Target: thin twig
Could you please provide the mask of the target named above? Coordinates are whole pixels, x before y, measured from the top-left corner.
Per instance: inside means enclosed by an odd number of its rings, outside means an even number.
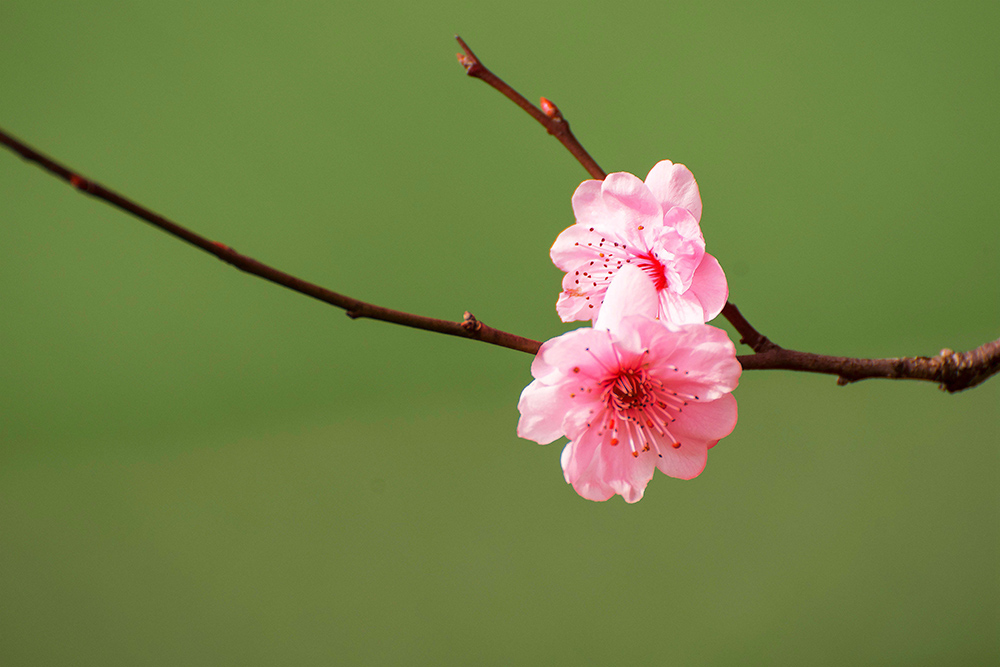
[[[747,345],[753,349],[755,353],[762,353],[779,347],[761,334],[747,321],[739,310],[735,305],[727,301],[721,313],[734,327],[741,337],[741,342]]]
[[[577,140],[570,130],[568,122],[564,119],[556,106],[542,97],[542,104],[548,113],[544,112],[536,107],[482,64],[460,36],[456,35],[456,39],[463,49],[464,54],[457,54],[458,60],[466,69],[469,76],[480,79],[497,90],[525,111],[546,128],[548,132],[557,138],[581,164],[594,179],[603,180],[606,174]]]
[[[802,352],[781,347],[756,331],[734,305],[727,303],[725,309],[729,311],[726,316],[741,336],[741,342],[756,350],[754,354],[737,356],[744,370],[778,369],[836,375],[841,386],[865,379],[877,378],[926,380],[939,383],[941,389],[952,393],[976,386],[1000,371],[1000,339],[983,345],[965,353],[957,353],[949,349],[943,349],[938,356],[870,359],[841,357]]]
[[[376,306],[332,291],[290,275],[237,252],[223,244],[203,237],[71,170],[0,130],[0,143],[81,191],[112,205],[244,271],[345,310],[350,318],[369,318],[476,340],[533,354],[538,352],[542,343],[486,326],[467,311],[460,323],[430,318]],[[868,378],[917,379],[937,382],[948,391],[953,392],[975,386],[1000,371],[1000,340],[985,344],[969,352],[958,353],[943,349],[939,356],[884,359],[860,359],[813,354],[786,349],[775,344],[755,330],[733,304],[727,304],[724,312],[748,345],[755,348],[756,354],[737,356],[744,370],[780,369],[838,375],[840,385]]]
[[[556,136],[592,177],[598,180],[606,179],[606,174],[598,165],[569,130],[569,125],[556,105],[544,97],[540,98],[543,111],[538,109],[512,87],[503,81],[484,65],[472,51],[460,36],[455,37],[463,49],[464,54],[457,54],[458,60],[466,69],[468,75],[481,80],[495,89],[521,108],[542,125],[551,134]],[[739,330],[739,325],[730,318],[730,314],[736,310],[734,306],[721,312]],[[743,324],[749,325],[744,319]]]
[[[946,349],[934,357],[910,357],[875,359],[848,358],[808,353],[776,347],[766,352],[737,356],[744,370],[775,369],[826,374],[838,376],[838,385],[844,385],[870,378],[925,380],[938,383],[942,389],[952,393],[976,386],[1000,371],[1000,338],[967,352],[959,353]]]
[[[812,354],[782,348],[757,331],[731,302],[727,302],[721,313],[734,327],[741,336],[741,342],[753,348],[754,354],[737,356],[744,370],[779,369],[839,375],[838,384],[845,384],[867,378],[921,379],[939,382],[943,389],[952,392],[975,386],[1000,370],[1000,339],[962,354],[943,349],[939,356],[883,359],[859,359]],[[516,104],[557,137],[593,178],[602,180],[607,176],[570,131],[568,123],[554,104],[543,97],[540,110],[485,66],[460,36],[455,37],[465,53],[456,55],[469,75],[485,82]]]
[[[467,324],[470,313],[463,322],[455,322],[416,315],[374,305],[332,291],[283,272],[236,251],[224,244],[210,240],[106,188],[100,184],[84,177],[30,147],[0,129],[0,142],[28,161],[35,162],[45,170],[66,181],[78,190],[119,208],[148,223],[246,272],[343,309],[351,319],[366,318],[390,322],[410,327],[472,339],[533,354],[540,348],[539,342],[490,327],[476,321],[477,326],[471,327]]]
[[[369,318],[481,341],[533,354],[539,352],[540,342],[488,327],[466,311],[462,322],[434,319],[377,306],[332,291],[290,275],[237,252],[224,244],[203,237],[71,170],[0,130],[0,143],[81,191],[112,205],[244,271],[345,310],[350,318]],[[914,357],[883,359],[862,359],[813,354],[782,348],[758,332],[731,303],[726,303],[723,313],[755,354],[737,356],[744,370],[778,369],[838,375],[838,384],[846,384],[868,378],[914,379],[938,382],[944,390],[954,392],[976,386],[1000,371],[1000,338],[963,354],[944,349],[936,357]],[[550,127],[550,120],[566,132],[552,131],[567,147],[576,146],[580,150],[569,149],[585,167],[590,160],[592,175],[603,178],[604,174],[570,133],[556,106],[543,98],[544,113],[540,112],[481,65],[465,44],[460,40],[467,54],[468,62],[459,56],[471,74],[486,81],[524,108],[546,126]]]

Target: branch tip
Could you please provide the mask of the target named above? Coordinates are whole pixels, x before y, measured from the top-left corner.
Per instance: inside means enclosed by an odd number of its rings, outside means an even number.
[[[456,54],[458,60],[465,68],[468,75],[475,76],[472,69],[480,65],[479,60],[460,36],[455,35],[455,38],[465,53]]]
[[[94,196],[202,250],[217,256],[239,269],[344,310],[351,320],[364,317],[445,334],[469,338],[533,354],[538,352],[542,343],[486,326],[466,310],[462,323],[439,320],[393,310],[357,300],[302,280],[236,252],[228,246],[201,236],[120,195],[84,178],[0,130],[0,142],[25,160],[37,163],[43,169]],[[942,389],[951,393],[974,387],[1000,372],[1000,339],[961,354],[944,347],[937,357],[918,357],[887,359],[860,359],[813,354],[782,348],[758,332],[732,303],[727,302],[722,314],[740,334],[740,342],[749,345],[755,353],[736,357],[744,370],[782,369],[835,375],[840,386],[869,378],[912,379],[936,381]],[[603,180],[606,175],[575,139],[556,105],[542,96],[540,110],[501,80],[482,64],[461,37],[455,35],[465,54],[456,54],[469,75],[481,79],[520,107],[560,140],[594,179]]]
[[[407,313],[360,301],[296,277],[237,252],[224,244],[211,240],[156,213],[123,196],[109,190],[97,182],[82,178],[72,170],[39,152],[0,129],[0,145],[6,146],[27,161],[33,162],[46,171],[97,198],[233,266],[237,269],[344,310],[350,319],[367,318],[464,338],[469,338],[535,355],[542,343],[530,339],[489,327],[484,327],[473,335],[459,323]]]
[[[465,56],[458,54],[459,61],[466,67],[467,74],[481,80],[495,89],[531,116],[544,127],[548,133],[556,137],[594,179],[603,180],[606,174],[583,147],[569,129],[569,125],[556,106],[546,99],[542,98],[542,110],[535,106],[497,76],[478,59],[461,37],[456,35],[456,39],[465,52]]]

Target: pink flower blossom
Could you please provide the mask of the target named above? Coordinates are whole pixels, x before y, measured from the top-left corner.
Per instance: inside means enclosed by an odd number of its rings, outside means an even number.
[[[563,321],[597,320],[608,285],[617,271],[627,264],[638,266],[651,278],[657,291],[659,306],[657,315],[662,320],[677,324],[704,323],[720,313],[728,297],[726,278],[717,260],[705,252],[705,243],[699,224],[702,208],[698,187],[691,172],[683,165],[661,161],[651,169],[644,182],[626,172],[612,173],[603,181],[587,180],[578,187],[571,199],[577,223],[560,233],[551,250],[552,261],[566,273],[556,308]]]
[[[672,478],[690,479],[701,473],[707,462],[707,450],[735,429],[737,404],[730,392],[737,386],[741,371],[733,345],[724,331],[705,324],[675,325],[650,318],[660,302],[652,281],[639,268],[624,267],[613,281],[595,328],[581,328],[543,343],[530,368],[535,380],[522,391],[518,407],[521,414],[517,435],[545,445],[565,435],[570,441],[562,452],[561,463],[565,478],[583,498],[602,502],[619,493],[629,504],[639,500],[657,468]]]

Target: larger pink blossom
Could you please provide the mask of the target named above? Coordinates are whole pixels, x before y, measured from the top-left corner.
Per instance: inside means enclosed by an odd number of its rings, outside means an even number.
[[[644,181],[627,172],[611,173],[603,181],[585,180],[574,193],[572,202],[576,223],[561,233],[551,248],[551,257],[557,267],[566,272],[556,309],[563,321],[597,320],[608,285],[618,270],[629,264],[639,267],[651,278],[657,291],[660,319],[678,324],[708,322],[720,313],[728,297],[726,278],[717,260],[705,252],[705,243],[700,227],[702,206],[698,186],[691,172],[683,165],[662,161],[652,168]]]
[[[523,390],[518,406],[521,415],[517,435],[546,445],[564,435],[570,440],[560,456],[565,478],[583,498],[602,502],[619,493],[628,503],[639,501],[656,468],[671,477],[689,479],[701,473],[707,463],[707,451],[734,429],[737,418],[736,401],[730,392],[737,386],[741,371],[733,345],[724,331],[705,324],[676,325],[652,319],[658,300],[653,283],[640,270],[626,267],[615,277],[595,327],[578,329],[543,343],[530,368],[535,380]]]

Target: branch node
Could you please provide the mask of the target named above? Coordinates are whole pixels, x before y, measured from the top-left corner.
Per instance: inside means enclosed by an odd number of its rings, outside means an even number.
[[[463,320],[460,326],[465,330],[471,333],[480,331],[483,325],[470,311],[464,311]]]
[[[354,310],[345,310],[345,315],[349,318],[353,320],[360,318],[363,315],[359,312]]]

